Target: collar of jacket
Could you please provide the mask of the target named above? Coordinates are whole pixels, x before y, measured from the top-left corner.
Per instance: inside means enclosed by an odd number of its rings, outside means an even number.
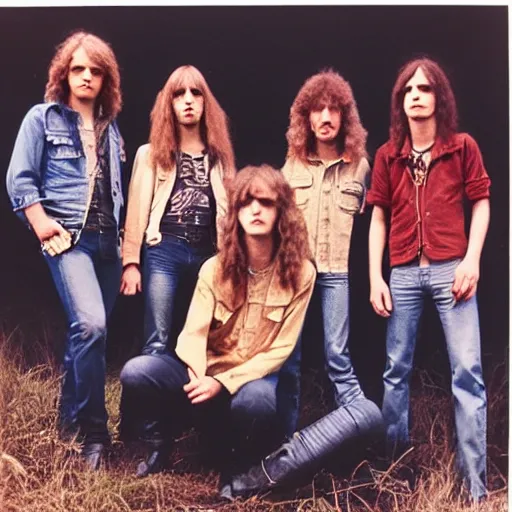
[[[265,300],[265,307],[277,307],[288,306],[293,299],[294,293],[290,286],[284,290],[281,284],[278,272],[278,266],[276,263],[276,259],[274,258],[272,273],[269,286]],[[226,283],[222,283],[219,288],[218,300],[223,303],[226,307],[232,311],[234,311],[242,307],[245,301],[245,298],[239,298],[235,301],[236,295],[231,282]]]
[[[348,164],[351,163],[351,159],[349,155],[345,152],[338,158],[334,160],[329,163],[329,167],[336,164],[340,163],[340,162]],[[319,165],[323,163],[323,161],[315,155],[308,155],[307,159],[309,164],[310,163],[314,165]]]
[[[462,142],[456,135],[452,135],[448,140],[444,141],[437,135],[431,151],[431,161],[439,158],[447,154],[452,153],[458,150],[462,147]],[[412,149],[412,145],[409,137],[407,137],[398,155],[398,158],[403,159],[408,159]]]

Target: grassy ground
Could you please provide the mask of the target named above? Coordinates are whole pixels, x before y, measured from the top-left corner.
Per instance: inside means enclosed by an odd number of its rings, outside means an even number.
[[[452,408],[450,395],[438,386],[425,374],[416,374],[412,406],[414,421],[414,448],[391,467],[382,467],[373,459],[362,462],[349,473],[322,471],[299,489],[283,494],[274,494],[228,504],[217,497],[218,474],[202,465],[197,450],[196,437],[192,431],[181,439],[173,456],[173,471],[139,480],[132,477],[138,456],[128,453],[120,443],[114,441],[108,467],[94,473],[85,470],[77,454],[80,447],[75,443],[59,441],[56,430],[56,404],[59,387],[59,375],[50,358],[34,358],[48,361],[38,365],[27,365],[27,355],[21,356],[6,348],[13,345],[4,339],[0,351],[0,512],[44,512],[191,511],[267,511],[271,510],[330,511],[397,511],[454,512],[466,510],[478,510],[484,512],[507,510],[508,389],[506,373],[498,368],[488,385],[489,406],[488,411],[488,465],[490,496],[483,504],[471,507],[465,503],[455,476],[452,448]],[[111,432],[116,433],[120,388],[116,374],[108,378],[107,395]],[[306,404],[318,403],[314,385],[306,389]],[[320,415],[322,406],[309,407],[305,412],[313,417]],[[415,477],[414,489],[410,484],[413,473]]]

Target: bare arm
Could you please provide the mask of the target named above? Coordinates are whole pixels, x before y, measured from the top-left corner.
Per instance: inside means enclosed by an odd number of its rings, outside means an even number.
[[[386,240],[386,214],[384,208],[374,205],[369,232],[369,264],[370,286],[370,301],[375,312],[381,316],[385,317],[389,317],[392,309],[392,303],[389,289],[382,276],[382,261]]]
[[[484,198],[476,201],[473,205],[467,253],[455,271],[455,277],[452,291],[456,300],[467,300],[475,295],[479,278],[479,273],[480,259],[490,219],[490,203],[488,198]]]

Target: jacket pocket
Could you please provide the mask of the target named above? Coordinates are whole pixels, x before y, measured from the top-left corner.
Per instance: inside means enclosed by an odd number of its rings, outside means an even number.
[[[74,146],[73,141],[69,136],[47,133],[46,135],[46,139],[48,143],[48,157],[55,160],[72,159],[80,158],[81,154],[79,150]]]
[[[309,201],[310,191],[313,184],[313,180],[312,176],[302,176],[299,178],[295,178],[291,180],[289,184],[292,189],[294,193],[296,203],[299,208],[304,209],[306,208]]]
[[[360,212],[364,202],[365,194],[365,188],[359,181],[351,181],[349,182],[341,183],[338,188],[337,195],[337,203],[339,208],[344,212],[350,215],[354,215]]]

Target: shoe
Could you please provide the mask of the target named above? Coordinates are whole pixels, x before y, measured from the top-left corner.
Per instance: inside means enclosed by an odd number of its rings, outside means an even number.
[[[103,457],[105,446],[103,443],[87,443],[83,445],[81,452],[81,456],[90,470],[95,471],[99,470]]]
[[[152,474],[158,473],[166,469],[168,460],[169,451],[166,449],[156,449],[151,451],[148,457],[145,461],[140,462],[137,468],[136,473],[136,478],[142,478]]]

